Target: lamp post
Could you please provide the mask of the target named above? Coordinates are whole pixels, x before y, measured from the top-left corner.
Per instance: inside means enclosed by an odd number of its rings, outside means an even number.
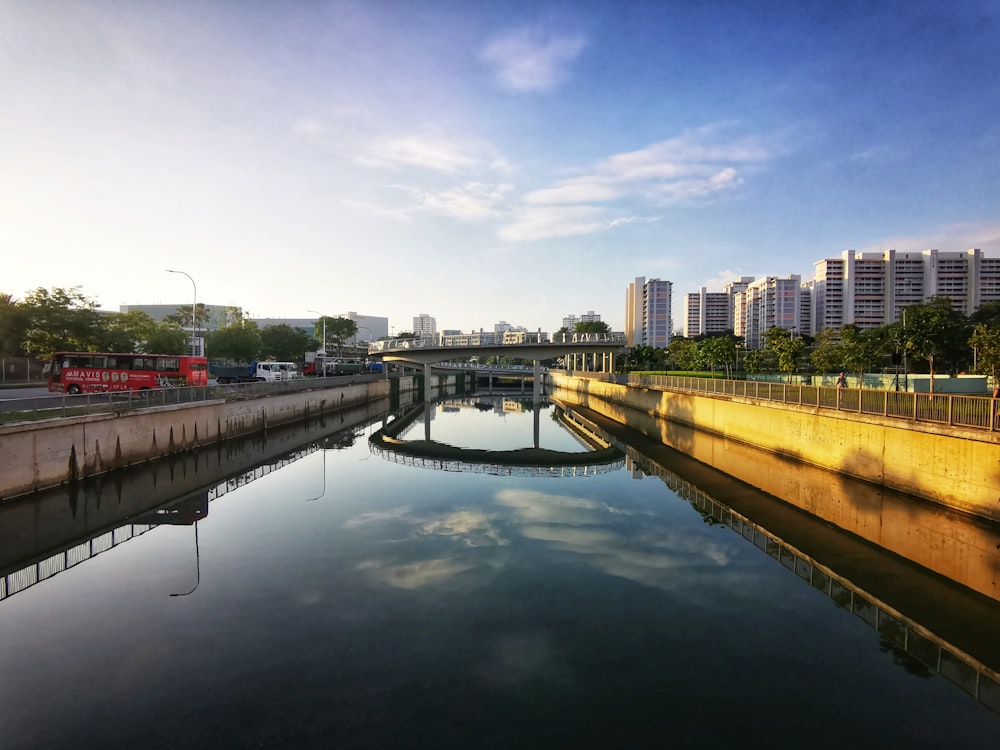
[[[184,275],[190,280],[193,286],[194,294],[192,309],[192,329],[191,352],[192,356],[196,356],[197,338],[197,288],[194,280],[187,272],[176,270],[165,269],[166,272]]]
[[[322,346],[324,357],[325,359],[326,351],[326,316],[322,313],[318,311],[314,310],[307,310],[307,312],[312,312],[320,315],[323,325]]]
[[[322,376],[326,377],[326,358],[327,354],[326,347],[326,318],[327,316],[320,312],[315,310],[307,310],[307,312],[312,312],[320,316],[323,324],[322,345],[323,358],[322,359]]]

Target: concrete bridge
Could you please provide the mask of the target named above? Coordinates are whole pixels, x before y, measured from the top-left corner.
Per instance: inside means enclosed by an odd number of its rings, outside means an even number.
[[[530,360],[534,362],[537,370],[542,361],[564,358],[573,358],[565,363],[568,369],[603,372],[614,372],[614,356],[628,347],[623,333],[609,333],[554,334],[551,338],[546,333],[518,334],[499,341],[494,334],[467,334],[418,338],[407,338],[373,342],[368,349],[369,357],[411,365],[431,365],[458,359],[482,361],[494,356]]]
[[[462,360],[470,369],[493,356],[532,360],[533,391],[537,398],[543,378],[541,361],[564,358],[563,366],[573,370],[614,373],[615,367],[615,355],[628,347],[624,335],[619,333],[590,333],[549,335],[541,332],[529,334],[520,333],[507,335],[499,342],[494,334],[466,334],[418,338],[408,338],[374,342],[369,347],[369,357],[406,366],[423,366],[425,378],[425,401],[431,401],[432,365],[442,366],[452,360]],[[526,369],[518,373],[525,376],[529,373]]]

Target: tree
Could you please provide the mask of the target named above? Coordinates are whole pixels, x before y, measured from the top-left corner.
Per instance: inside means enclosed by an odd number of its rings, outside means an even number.
[[[753,349],[746,352],[744,359],[743,366],[746,372],[752,374],[757,374],[765,371],[771,366],[771,362],[767,352],[759,349]]]
[[[202,303],[197,303],[193,306],[182,306],[178,307],[176,312],[170,314],[164,317],[164,321],[174,323],[185,328],[192,328],[192,307],[194,307],[196,325],[199,330],[205,330],[210,319],[210,312],[206,306]]]
[[[333,343],[340,352],[345,343],[352,338],[356,336],[358,328],[356,322],[350,319],[339,317],[335,318],[323,317],[318,325],[322,326],[324,320],[326,324],[326,339],[328,344]]]
[[[989,325],[985,323],[979,323],[975,328],[969,343],[976,349],[976,372],[983,374],[989,374],[992,378],[994,385],[997,384],[998,371],[1000,371],[1000,325]]]
[[[817,332],[815,337],[816,347],[810,355],[810,361],[815,371],[820,373],[834,372],[845,368],[842,345],[842,341],[839,333],[832,328],[826,327]]]
[[[632,369],[639,370],[649,369],[651,363],[654,359],[655,353],[654,347],[644,345],[640,345],[629,349],[626,360],[627,366]]]
[[[227,326],[211,332],[206,335],[206,351],[214,359],[232,360],[239,362],[248,362],[257,358],[261,350],[262,343],[260,331],[252,321],[243,321],[235,325]]]
[[[805,344],[801,338],[793,338],[789,330],[774,325],[764,333],[765,343],[765,348],[776,353],[778,360],[778,367],[782,372],[786,372],[789,383],[792,375],[796,368],[798,355],[804,350]]]
[[[973,326],[984,324],[991,327],[1000,328],[1000,302],[996,301],[990,301],[982,304],[970,317],[970,321]]]
[[[30,326],[30,317],[26,308],[11,295],[0,293],[0,355],[24,355],[23,343],[27,337],[27,332]]]
[[[940,357],[943,364],[951,364],[954,368],[961,359],[961,351],[969,340],[968,319],[959,312],[953,309],[951,300],[946,297],[934,297],[930,301],[905,308],[898,328],[893,332],[903,349],[917,357],[927,360],[930,370],[930,393],[934,394],[934,381],[936,369],[935,357]]]
[[[58,287],[51,290],[39,288],[27,295],[22,304],[27,312],[29,322],[22,347],[31,356],[45,357],[57,351],[94,351],[99,349],[103,331],[96,301],[84,296],[77,287],[67,289]]]
[[[667,347],[669,352],[669,361],[673,369],[684,371],[691,371],[699,369],[700,358],[698,350],[698,343],[692,340],[678,337],[672,339]]]
[[[702,340],[698,345],[702,363],[711,369],[714,375],[715,367],[724,368],[727,377],[732,377],[732,368],[735,364],[736,356],[736,339],[731,336],[712,336]]]
[[[293,327],[287,324],[279,324],[264,327],[260,332],[261,342],[261,352],[264,357],[273,358],[280,361],[302,361],[305,351],[315,351],[318,346],[318,342],[303,329]]]
[[[103,351],[123,353],[134,353],[147,351],[145,347],[146,342],[152,337],[158,326],[155,320],[145,312],[136,310],[109,316],[104,320],[104,335],[100,347]]]
[[[854,324],[848,324],[840,328],[842,343],[841,348],[843,363],[848,369],[859,374],[859,383],[863,381],[864,372],[871,372],[877,368],[888,346],[892,344],[887,342],[887,333],[883,328],[871,329],[862,329]]]
[[[189,334],[174,324],[163,322],[156,326],[150,336],[145,342],[142,349],[143,353],[172,354],[186,354],[190,352]]]
[[[606,322],[600,321],[587,321],[585,322],[577,322],[574,326],[574,333],[610,333],[610,327]]]

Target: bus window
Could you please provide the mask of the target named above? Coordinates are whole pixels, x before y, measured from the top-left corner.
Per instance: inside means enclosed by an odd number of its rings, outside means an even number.
[[[175,372],[179,371],[179,359],[176,357],[160,357],[156,364],[156,370],[164,372]]]

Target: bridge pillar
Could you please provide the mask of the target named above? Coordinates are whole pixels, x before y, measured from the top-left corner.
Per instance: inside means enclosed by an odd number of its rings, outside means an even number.
[[[425,402],[428,403],[432,400],[432,368],[430,363],[424,364],[424,377],[425,383],[424,394]]]

